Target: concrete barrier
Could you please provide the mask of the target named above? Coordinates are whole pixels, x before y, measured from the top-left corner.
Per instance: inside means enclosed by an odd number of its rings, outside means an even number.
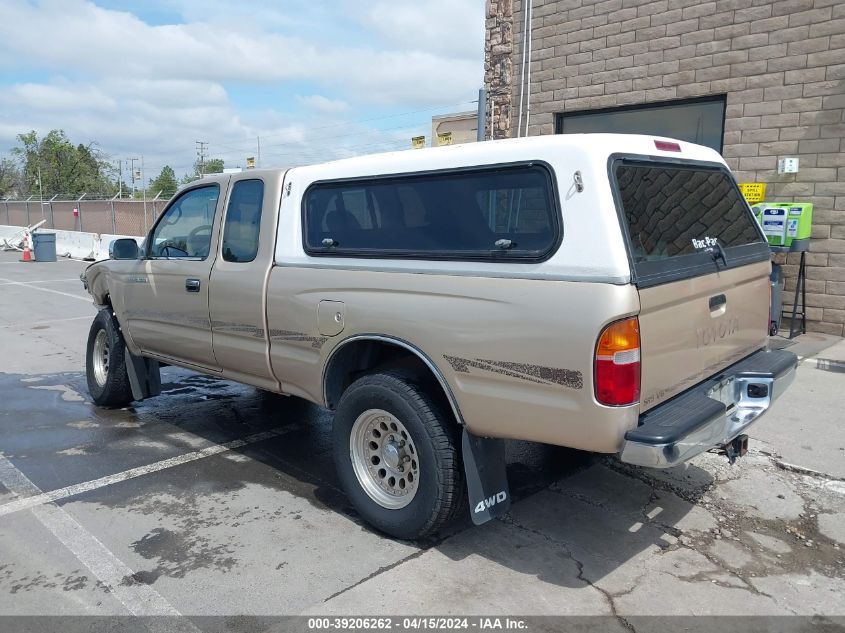
[[[69,257],[75,259],[93,260],[98,261],[109,257],[109,246],[113,240],[121,238],[135,239],[139,246],[143,245],[144,238],[135,236],[88,233],[74,231],[54,230],[56,237],[56,249],[58,257]],[[22,231],[22,227],[0,225],[0,239],[10,239]]]

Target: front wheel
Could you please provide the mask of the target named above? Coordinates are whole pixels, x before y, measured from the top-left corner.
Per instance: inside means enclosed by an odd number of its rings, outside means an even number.
[[[334,460],[341,484],[359,514],[370,524],[389,535],[403,539],[418,539],[435,532],[454,516],[462,506],[464,487],[460,461],[457,424],[452,417],[441,409],[433,398],[410,377],[396,371],[364,376],[353,383],[342,395],[334,420]]]
[[[104,309],[99,311],[91,326],[87,343],[86,364],[87,381],[89,392],[95,404],[102,406],[124,406],[134,400],[126,367],[125,344],[116,320],[112,315],[110,309]]]

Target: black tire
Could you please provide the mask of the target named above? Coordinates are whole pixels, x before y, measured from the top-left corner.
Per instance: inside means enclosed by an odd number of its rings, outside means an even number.
[[[464,505],[465,489],[460,453],[460,430],[453,416],[442,408],[412,377],[399,372],[387,372],[367,375],[355,381],[343,394],[338,405],[333,426],[333,450],[336,469],[342,487],[363,519],[382,532],[400,539],[415,540],[435,533],[449,521]],[[354,423],[363,412],[381,408],[401,421],[412,438],[419,461],[420,474],[416,492],[408,505],[397,509],[388,509],[379,504],[369,495],[360,482],[352,464],[351,436]]]
[[[125,344],[117,322],[110,309],[102,309],[97,314],[90,328],[86,353],[86,373],[89,392],[95,404],[109,407],[125,406],[133,401],[133,396],[126,367]],[[103,332],[108,346],[108,364],[104,382],[98,381],[94,365],[95,345],[100,332]]]

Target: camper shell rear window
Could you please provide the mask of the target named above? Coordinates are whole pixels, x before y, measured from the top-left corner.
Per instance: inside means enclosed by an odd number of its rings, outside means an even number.
[[[363,257],[513,261],[517,262],[540,261],[550,256],[561,242],[562,232],[554,180],[550,168],[542,163],[533,162],[465,169],[316,182],[306,192],[303,200],[304,248],[312,256]]]
[[[768,259],[769,255],[768,245],[734,179],[725,167],[719,164],[639,158],[617,158],[610,162],[611,180],[621,223],[627,238],[632,266],[638,285],[652,285],[713,272]]]

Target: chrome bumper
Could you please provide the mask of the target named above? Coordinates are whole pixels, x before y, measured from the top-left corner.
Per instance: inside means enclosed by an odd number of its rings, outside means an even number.
[[[675,466],[705,451],[728,444],[755,422],[788,387],[794,379],[798,360],[794,353],[781,350],[757,352],[721,372],[712,378],[680,394],[640,416],[640,425],[626,433],[620,457],[623,462],[646,467],[665,468]]]

